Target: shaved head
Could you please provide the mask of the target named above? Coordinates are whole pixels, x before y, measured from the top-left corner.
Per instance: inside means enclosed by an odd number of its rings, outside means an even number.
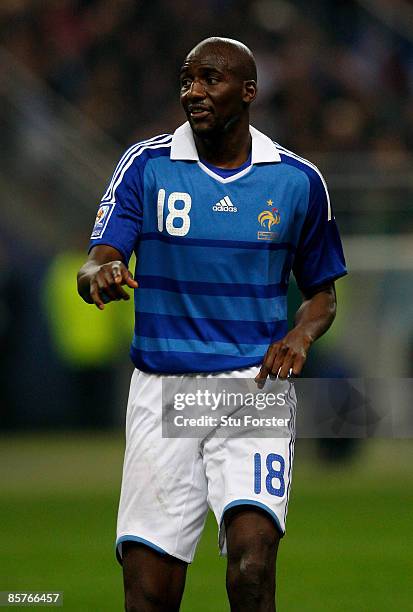
[[[220,63],[237,76],[244,81],[252,80],[256,82],[257,78],[257,71],[254,57],[250,49],[241,42],[230,38],[215,37],[211,37],[202,41],[193,48],[187,56],[186,61],[190,61],[199,57],[199,56],[214,55]]]
[[[191,50],[185,59],[180,72],[180,97],[183,108],[194,133],[199,138],[213,138],[217,148],[217,139],[226,139],[229,133],[236,134],[235,140],[243,141],[244,148],[248,148],[250,144],[249,121],[249,106],[255,100],[257,92],[255,61],[251,51],[241,42],[227,38],[211,37],[202,41]],[[203,145],[199,140],[196,145],[202,149]]]

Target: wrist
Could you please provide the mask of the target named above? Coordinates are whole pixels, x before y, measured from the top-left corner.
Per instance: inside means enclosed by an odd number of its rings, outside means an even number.
[[[309,330],[303,327],[298,326],[297,325],[295,329],[301,337],[306,350],[312,345],[316,338],[315,337]]]

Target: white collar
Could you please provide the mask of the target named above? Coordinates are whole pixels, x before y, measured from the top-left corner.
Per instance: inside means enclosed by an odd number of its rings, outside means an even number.
[[[172,139],[170,157],[171,160],[186,160],[199,161],[198,153],[195,145],[192,130],[188,121],[175,130]],[[271,139],[250,125],[250,132],[252,139],[252,154],[251,163],[273,163],[282,161],[280,155],[275,145]]]

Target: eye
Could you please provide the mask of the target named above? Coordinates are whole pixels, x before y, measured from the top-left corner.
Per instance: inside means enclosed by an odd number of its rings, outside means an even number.
[[[188,89],[191,85],[191,79],[189,78],[184,78],[182,79],[181,80],[181,89]]]
[[[208,76],[206,80],[208,84],[212,84],[213,85],[218,83],[219,82],[218,78],[213,76]]]

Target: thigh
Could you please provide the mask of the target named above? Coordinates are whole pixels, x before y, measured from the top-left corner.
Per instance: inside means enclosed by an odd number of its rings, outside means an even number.
[[[207,510],[206,493],[206,482],[198,440],[189,438],[171,439],[162,437],[162,378],[158,376],[135,371],[132,380],[127,412],[126,435],[126,445],[117,531],[117,555],[121,562],[123,543],[128,542],[143,543],[158,553],[169,555],[186,562],[191,562],[203,527]]]

